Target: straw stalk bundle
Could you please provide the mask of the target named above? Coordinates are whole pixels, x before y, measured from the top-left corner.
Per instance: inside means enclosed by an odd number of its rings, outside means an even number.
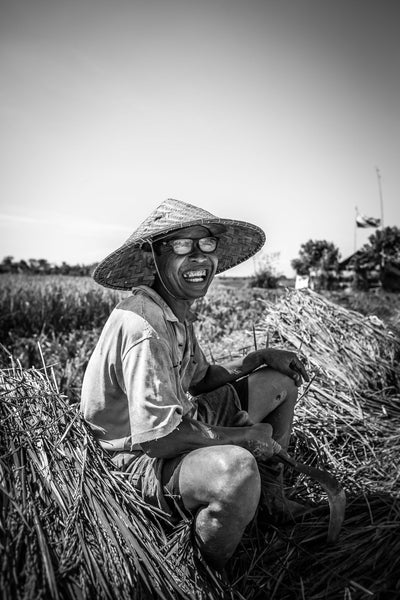
[[[338,542],[333,546],[326,546],[328,515],[326,499],[319,486],[301,475],[286,472],[287,493],[297,500],[302,500],[315,508],[298,523],[264,528],[265,535],[259,534],[263,525],[262,514],[247,534],[232,570],[236,573],[235,588],[248,600],[259,598],[286,600],[344,600],[367,599],[394,600],[400,597],[400,486],[398,464],[400,449],[400,407],[398,357],[399,343],[382,322],[339,307],[311,291],[289,293],[276,304],[266,303],[266,316],[258,324],[256,331],[259,342],[264,338],[268,343],[293,350],[302,356],[311,374],[311,382],[303,389],[297,409],[290,452],[301,461],[326,468],[340,480],[346,491],[348,500],[345,522]]]
[[[169,600],[183,598],[220,598],[219,585],[206,570],[204,578],[195,563],[190,536],[190,523],[185,522],[168,536],[168,529],[162,513],[144,504],[122,473],[112,471],[112,464],[103,453],[81,419],[76,405],[71,405],[59,394],[47,371],[14,369],[0,371],[0,421],[1,425],[0,478],[0,538],[2,554],[0,573],[0,586],[4,600],[53,599],[126,599],[159,598]],[[207,580],[213,583],[213,592],[209,590]]]
[[[364,317],[358,313],[342,308],[310,290],[288,293],[275,305],[270,305],[265,319],[258,325],[258,335],[268,332],[276,344],[296,351],[302,356],[311,375],[311,382],[303,391],[297,406],[293,440],[294,446],[309,462],[323,464],[335,472],[346,484],[348,490],[358,492],[368,490],[398,494],[400,490],[397,460],[391,460],[400,449],[399,427],[400,423],[400,372],[398,366],[399,342],[381,321],[373,317]]]

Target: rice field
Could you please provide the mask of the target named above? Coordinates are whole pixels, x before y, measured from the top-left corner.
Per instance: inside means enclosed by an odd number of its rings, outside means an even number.
[[[248,529],[224,576],[213,573],[203,562],[192,542],[191,521],[187,514],[176,529],[167,524],[162,514],[146,506],[120,473],[115,472],[81,420],[77,406],[83,373],[103,323],[123,293],[102,289],[87,278],[2,276],[0,296],[0,419],[1,425],[0,482],[1,511],[0,536],[1,550],[0,587],[4,599],[139,599],[143,598],[320,600],[400,599],[400,475],[398,464],[400,445],[400,394],[399,343],[400,298],[381,293],[326,297],[306,291],[280,290],[270,292],[216,282],[198,307],[197,333],[210,360],[218,360],[266,344],[298,350],[307,364],[312,380],[300,391],[290,451],[298,460],[327,468],[341,482],[347,493],[346,518],[337,544],[326,544],[329,514],[326,496],[317,483],[288,469],[284,473],[288,496],[316,507],[299,522],[272,526],[262,508]]]

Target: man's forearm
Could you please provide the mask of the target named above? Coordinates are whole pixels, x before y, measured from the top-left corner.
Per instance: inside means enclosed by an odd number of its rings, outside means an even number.
[[[253,369],[249,370],[246,372],[242,371],[242,359],[238,359],[226,365],[210,365],[203,380],[196,385],[191,387],[189,391],[194,396],[204,393],[206,393],[233,381],[240,376],[249,374]]]
[[[266,348],[251,352],[245,357],[236,359],[229,364],[223,366],[217,365],[210,365],[203,380],[189,390],[192,395],[196,395],[213,390],[223,385],[234,381],[242,376],[248,375],[260,367],[267,366],[293,379],[296,385],[300,386],[303,381],[309,381],[309,376],[304,366],[301,361],[294,352],[272,348]]]
[[[141,444],[143,451],[151,457],[164,458],[171,458],[183,453],[191,451],[195,449],[211,446],[232,444],[247,447],[250,427],[229,427],[211,426],[200,422],[193,419],[184,417],[176,429],[167,436]]]
[[[211,390],[224,385],[229,377],[229,371],[222,366],[218,365],[210,365],[207,370],[206,374],[202,381],[197,384],[189,389],[189,392],[194,396],[204,393],[206,393]]]

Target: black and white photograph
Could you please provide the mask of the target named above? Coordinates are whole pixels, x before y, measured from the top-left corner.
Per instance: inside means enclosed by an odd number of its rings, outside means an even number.
[[[399,600],[400,596],[400,75],[399,9],[393,0],[0,0],[0,587],[2,600]]]

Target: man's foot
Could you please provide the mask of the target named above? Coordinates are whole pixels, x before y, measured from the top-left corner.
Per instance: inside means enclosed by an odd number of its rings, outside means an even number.
[[[285,488],[283,480],[283,465],[271,462],[263,467],[260,471],[262,482],[262,489],[260,502],[260,506],[264,513],[267,521],[272,524],[281,524],[298,522],[304,516],[315,511],[318,507],[288,499],[285,495]]]
[[[313,511],[315,508],[309,505],[305,505],[295,501],[287,499],[282,493],[278,494],[269,494],[266,490],[260,503],[261,506],[267,514],[267,520],[272,523],[278,524],[293,523],[301,519],[304,515]]]

